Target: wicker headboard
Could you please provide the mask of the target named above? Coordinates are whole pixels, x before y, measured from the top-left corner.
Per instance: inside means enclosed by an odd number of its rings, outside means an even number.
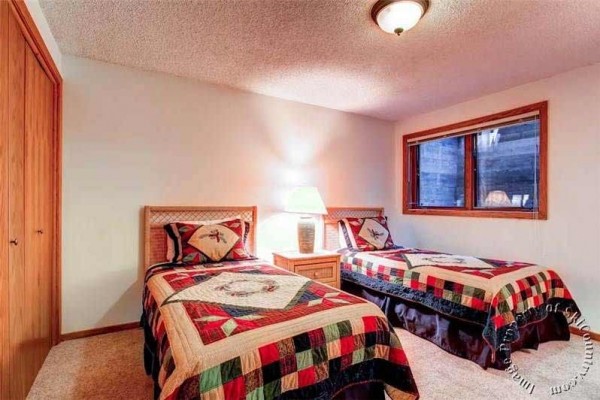
[[[220,219],[231,218],[239,216],[244,220],[251,223],[250,232],[248,238],[248,245],[253,254],[256,252],[256,240],[257,210],[256,206],[215,207],[201,206],[144,206],[144,269],[152,265],[157,263],[166,261],[166,234],[163,228],[165,224],[178,221],[215,220]]]
[[[340,219],[351,217],[361,218],[383,216],[384,214],[384,207],[327,207],[328,214],[324,218],[324,248],[328,250],[335,250],[339,248],[339,238],[338,223]]]

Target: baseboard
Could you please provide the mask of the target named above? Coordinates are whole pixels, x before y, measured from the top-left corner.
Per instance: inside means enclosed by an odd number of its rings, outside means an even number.
[[[585,334],[589,334],[589,335],[591,339],[596,341],[600,341],[600,334],[598,333],[587,330],[584,331],[574,326],[570,326],[569,328],[571,333],[579,336],[583,336]]]
[[[121,324],[98,328],[95,328],[87,330],[73,332],[61,335],[60,340],[63,341],[76,339],[88,337],[98,335],[116,332],[126,330],[139,328],[140,326],[139,322],[131,322],[129,323]]]

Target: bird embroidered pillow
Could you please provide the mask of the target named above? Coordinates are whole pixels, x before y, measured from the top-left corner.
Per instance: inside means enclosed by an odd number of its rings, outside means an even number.
[[[252,259],[253,257],[247,250],[244,241],[246,225],[240,218],[211,224],[197,224],[177,222],[165,225],[165,230],[172,240],[180,245],[175,247],[174,261],[179,261],[188,264],[196,264],[227,261],[235,261]]]
[[[348,247],[358,251],[372,251],[377,250],[392,249],[396,247],[394,243],[388,227],[386,217],[372,217],[370,218],[347,218],[340,220],[340,228]]]

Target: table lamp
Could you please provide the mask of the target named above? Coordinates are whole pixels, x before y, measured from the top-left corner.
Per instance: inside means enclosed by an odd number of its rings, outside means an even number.
[[[286,212],[302,214],[298,222],[298,238],[299,252],[303,254],[314,252],[315,234],[315,221],[312,215],[326,215],[327,211],[322,199],[317,188],[310,186],[295,187],[288,196],[285,208]]]

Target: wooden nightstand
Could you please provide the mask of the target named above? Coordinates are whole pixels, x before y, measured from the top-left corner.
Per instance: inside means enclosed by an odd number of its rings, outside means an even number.
[[[335,252],[327,251],[323,250],[308,254],[302,254],[297,251],[285,251],[273,253],[275,265],[286,269],[292,272],[340,289],[340,261],[341,255]]]

